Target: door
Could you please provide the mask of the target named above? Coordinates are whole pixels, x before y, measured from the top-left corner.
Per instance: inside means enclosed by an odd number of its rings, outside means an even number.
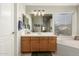
[[[31,37],[31,51],[34,52],[39,51],[39,43],[40,45],[39,41],[39,37]]]
[[[56,42],[56,37],[49,37],[49,51],[56,51],[57,47],[57,42],[56,44],[57,40]]]
[[[48,44],[49,44],[48,37],[40,37],[40,51],[48,51],[48,47],[49,49]]]
[[[0,6],[0,56],[3,55],[4,56],[6,56],[9,55],[7,56],[14,55],[14,16],[13,12],[14,14],[13,4],[5,3],[1,3]]]
[[[21,40],[21,51],[22,53],[27,52],[31,52],[31,47],[30,49],[31,45],[31,42],[30,37],[22,37]]]

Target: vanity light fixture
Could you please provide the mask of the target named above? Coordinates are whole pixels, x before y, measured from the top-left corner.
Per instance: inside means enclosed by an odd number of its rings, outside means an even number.
[[[45,12],[45,10],[33,10],[34,17],[35,16],[44,16]]]
[[[35,9],[33,12],[34,16],[38,15],[37,14],[37,11]]]
[[[41,10],[38,10],[37,14],[39,15],[37,16],[41,16],[41,12],[42,14]]]
[[[45,10],[42,10],[42,16],[44,16],[45,12]]]

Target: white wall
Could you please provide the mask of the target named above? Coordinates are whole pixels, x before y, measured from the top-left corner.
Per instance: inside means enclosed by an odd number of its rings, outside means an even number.
[[[25,14],[25,5],[23,4],[18,4],[16,5],[17,7],[17,28],[18,26],[18,20],[24,20],[22,18],[22,14]],[[17,55],[20,55],[21,50],[20,52],[21,49],[20,46],[21,43],[20,42],[21,33],[22,35],[22,30],[18,31],[18,27],[17,30]]]
[[[79,7],[78,5],[77,12],[77,33],[79,36]]]
[[[42,9],[46,10],[46,13],[49,14],[53,14],[61,12],[72,12],[73,13],[72,24],[72,35],[74,35],[72,36],[77,35],[77,7],[75,6],[31,6],[33,5],[29,6],[30,5],[26,6],[26,13],[28,14],[32,14],[30,13],[34,10],[41,10],[39,9],[43,10]]]

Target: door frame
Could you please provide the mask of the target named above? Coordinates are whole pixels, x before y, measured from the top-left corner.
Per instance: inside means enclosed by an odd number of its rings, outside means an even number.
[[[18,40],[17,35],[17,29],[18,31],[17,24],[17,3],[14,3],[14,34],[15,32],[14,37],[14,56],[18,56],[18,51],[17,40]]]

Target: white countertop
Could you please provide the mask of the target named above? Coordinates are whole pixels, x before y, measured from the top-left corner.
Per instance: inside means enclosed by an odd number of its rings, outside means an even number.
[[[24,34],[24,33],[20,36],[57,36],[55,35],[51,32],[43,32],[45,33],[41,32],[30,32],[32,33],[28,33]]]

